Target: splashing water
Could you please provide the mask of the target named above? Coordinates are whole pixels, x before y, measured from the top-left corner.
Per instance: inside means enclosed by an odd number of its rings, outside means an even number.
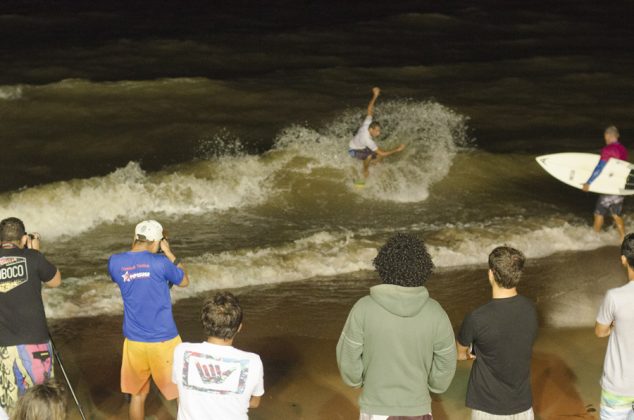
[[[201,153],[207,160],[197,160],[154,173],[147,173],[134,161],[106,176],[53,183],[3,195],[0,207],[0,218],[19,214],[29,226],[50,237],[78,235],[101,224],[137,220],[151,213],[170,215],[194,215],[260,205],[279,198],[279,193],[287,188],[289,179],[305,179],[317,170],[330,170],[325,179],[327,190],[334,185],[347,188],[354,194],[359,194],[346,179],[353,179],[361,164],[347,155],[348,143],[359,123],[356,113],[347,111],[320,130],[292,125],[281,132],[272,151],[260,156],[244,155],[238,139],[224,131],[201,143]],[[385,138],[380,143],[385,147],[403,142],[408,144],[407,151],[372,169],[372,184],[362,193],[364,198],[403,202],[425,201],[432,185],[445,177],[460,146],[466,144],[466,118],[437,103],[429,102],[397,101],[384,103],[377,116],[384,126]]]

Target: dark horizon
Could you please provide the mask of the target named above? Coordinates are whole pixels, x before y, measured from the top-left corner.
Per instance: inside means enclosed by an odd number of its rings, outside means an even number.
[[[0,143],[20,146],[4,148],[8,163],[0,179],[0,192],[66,179],[102,176],[135,160],[151,171],[205,157],[200,145],[223,135],[239,139],[246,152],[258,155],[270,149],[284,129],[297,123],[321,130],[346,110],[362,108],[371,85],[383,86],[386,99],[435,100],[470,118],[469,129],[481,149],[493,152],[537,153],[564,149],[597,150],[593,140],[606,124],[618,124],[627,140],[631,131],[632,81],[634,30],[627,22],[629,7],[624,3],[598,4],[592,1],[536,2],[436,2],[428,1],[362,2],[277,0],[272,2],[187,2],[186,6],[167,1],[153,2],[13,1],[0,5],[0,60],[8,64],[0,68]]]
[[[629,8],[627,4],[596,4],[592,2],[509,2],[489,1],[476,3],[461,1],[443,2],[399,1],[395,2],[339,1],[330,0],[302,1],[277,0],[264,2],[237,1],[214,4],[200,1],[177,4],[171,1],[147,2],[102,2],[64,1],[58,2],[34,1],[4,3],[0,8],[0,35],[5,45],[0,56],[3,62],[12,64],[0,69],[0,84],[43,84],[71,78],[85,78],[93,81],[144,80],[165,77],[202,77],[224,79],[252,77],[272,71],[300,69],[299,64],[278,62],[276,67],[257,66],[251,70],[223,64],[221,60],[208,60],[204,53],[227,55],[227,61],[234,62],[226,51],[214,51],[214,47],[238,42],[242,54],[265,53],[281,57],[304,44],[317,65],[326,68],[337,64],[331,59],[341,53],[350,53],[351,39],[359,43],[360,54],[350,57],[353,65],[364,67],[432,65],[462,62],[473,63],[562,55],[574,56],[591,54],[598,60],[628,58],[634,32],[627,23]],[[160,43],[144,57],[161,68],[154,68],[135,61],[141,42],[178,42],[173,51],[162,50]],[[390,18],[407,16],[426,15],[431,19],[414,28],[405,24],[402,31],[389,24]],[[340,42],[335,36],[346,33],[346,25],[359,25],[361,36]],[[183,55],[181,48],[200,48],[198,60]],[[323,42],[316,43],[306,38],[305,33],[318,34]],[[58,67],[55,71],[38,73],[31,68]],[[481,47],[463,48],[476,40]],[[113,66],[112,57],[119,54],[120,61]],[[293,35],[294,39],[282,40],[279,35]]]

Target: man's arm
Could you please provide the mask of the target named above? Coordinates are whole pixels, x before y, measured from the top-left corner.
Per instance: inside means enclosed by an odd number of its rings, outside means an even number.
[[[599,338],[601,338],[608,337],[611,333],[613,326],[614,325],[605,325],[598,322],[596,322],[595,327],[595,335]]]
[[[49,288],[55,288],[61,286],[61,272],[53,265],[41,254],[39,254],[40,260],[38,264],[39,277],[43,279],[49,278],[49,281],[43,281],[44,285]],[[27,236],[26,246],[30,249],[40,252],[41,244],[41,236],[37,233],[33,233],[32,236]],[[54,272],[53,276],[50,275]]]
[[[437,335],[442,339],[435,341],[433,349],[434,352],[432,365],[428,379],[429,391],[436,393],[441,393],[446,391],[449,387],[455,374],[457,361],[456,350],[454,342],[454,333],[448,317],[445,312],[444,316],[439,325],[437,331]]]
[[[593,171],[593,172],[590,177],[583,186],[583,191],[588,191],[590,187],[590,185],[602,172],[608,161],[604,160],[600,160]]]
[[[61,274],[59,270],[57,270],[55,276],[50,280],[46,282],[44,282],[44,285],[49,288],[55,288],[60,286],[62,282],[61,278]]]
[[[615,305],[612,296],[612,291],[608,291],[604,299],[600,308],[596,319],[595,330],[595,335],[600,338],[609,336],[612,330],[615,320],[614,314],[615,312]]]
[[[257,364],[256,362],[255,369],[258,373],[258,381],[253,391],[249,401],[249,408],[255,408],[259,407],[261,402],[261,398],[264,394],[264,376],[263,378],[264,372],[262,362],[258,355]]]
[[[475,324],[473,313],[469,313],[465,318],[463,322],[457,337],[456,342],[457,354],[458,360],[464,361],[465,360],[473,359],[475,358],[470,351],[470,347],[473,343],[475,339]]]
[[[368,105],[367,114],[368,116],[372,117],[374,113],[374,107],[377,99],[380,94],[380,88],[376,87],[375,86],[372,90],[373,95]]]
[[[177,267],[183,270],[184,275],[182,280],[180,284],[178,284],[178,287],[180,287],[184,288],[188,286],[189,286],[190,283],[188,275],[184,268],[182,263],[179,263]]]
[[[457,355],[457,359],[461,361],[472,359],[476,358],[471,354],[469,346],[463,346],[457,339],[456,341]]]
[[[376,152],[378,156],[382,157],[386,157],[402,151],[403,149],[404,151],[405,146],[406,145],[402,144],[392,150],[386,151],[380,148],[377,148],[375,152]]]
[[[159,244],[161,249],[164,253],[167,258],[173,263],[176,259],[176,257],[171,250],[169,243],[165,238]],[[183,271],[183,277],[180,283],[176,285],[183,288],[189,286],[189,278],[187,273],[182,263],[178,262],[180,263],[176,266]]]
[[[364,342],[362,326],[355,313],[357,308],[358,303],[352,309],[349,315],[337,345],[336,352],[337,361],[340,373],[344,383],[354,388],[360,388],[363,384],[363,363],[362,359]]]

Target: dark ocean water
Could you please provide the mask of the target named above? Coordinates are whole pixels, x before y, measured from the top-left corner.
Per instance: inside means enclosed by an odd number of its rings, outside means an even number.
[[[599,151],[604,125],[617,124],[627,146],[632,146],[634,82],[630,2],[561,1],[557,2],[293,1],[259,2],[80,2],[10,1],[0,4],[0,143],[2,147],[0,216],[17,215],[45,237],[50,257],[59,263],[69,281],[63,292],[47,293],[49,312],[60,317],[76,316],[90,307],[94,313],[120,312],[120,302],[104,273],[107,255],[127,248],[133,225],[142,218],[156,217],[170,229],[177,249],[191,268],[195,286],[179,296],[192,296],[215,288],[265,284],[327,276],[332,279],[369,269],[377,248],[392,232],[409,231],[427,238],[438,266],[449,271],[484,263],[488,249],[500,243],[514,243],[534,259],[560,252],[592,249],[616,243],[614,232],[595,235],[587,227],[594,198],[556,182],[535,165],[535,155],[563,151]],[[383,145],[408,144],[407,151],[376,168],[365,191],[351,187],[359,167],[346,156],[347,142],[360,123],[373,85],[382,86],[376,117],[384,123]]]

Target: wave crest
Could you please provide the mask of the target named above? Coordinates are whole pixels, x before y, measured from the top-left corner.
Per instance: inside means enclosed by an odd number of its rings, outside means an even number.
[[[225,132],[201,144],[201,159],[154,173],[146,173],[136,161],[105,176],[54,183],[3,195],[0,217],[19,215],[29,227],[51,237],[80,234],[103,223],[134,221],[155,213],[178,216],[222,211],[284,200],[291,206],[295,197],[306,193],[305,179],[320,177],[320,189],[308,190],[314,200],[320,200],[335,188],[349,191],[344,197],[360,195],[364,198],[401,202],[425,201],[429,194],[429,188],[447,175],[460,145],[465,144],[466,118],[437,103],[430,102],[397,101],[385,103],[377,114],[384,127],[385,139],[381,142],[388,148],[401,142],[409,144],[405,152],[374,168],[367,188],[362,191],[354,190],[352,183],[360,168],[360,162],[350,158],[347,153],[348,143],[359,123],[356,113],[346,111],[320,131],[304,127],[292,126],[280,132],[274,149],[260,156],[242,154],[239,140]]]

